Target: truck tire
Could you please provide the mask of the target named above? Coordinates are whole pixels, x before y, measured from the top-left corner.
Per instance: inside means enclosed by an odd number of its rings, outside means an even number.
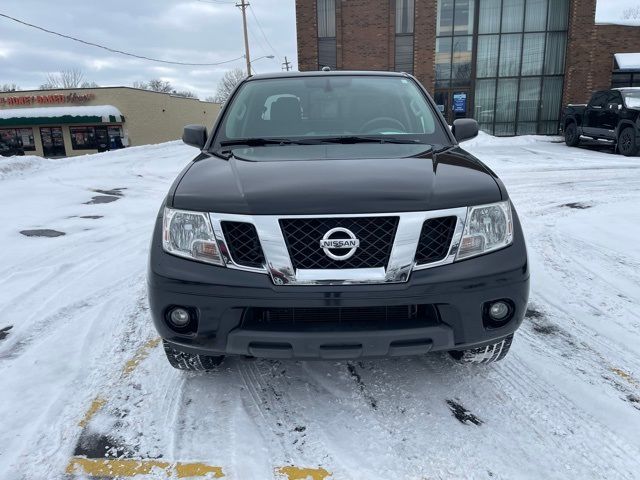
[[[567,146],[571,147],[575,147],[579,146],[580,142],[580,136],[578,133],[577,126],[575,122],[570,122],[565,129],[565,142]]]
[[[623,129],[619,136],[617,146],[618,150],[622,155],[627,156],[633,156],[637,155],[640,150],[640,146],[636,139],[636,133],[634,127],[628,127]]]
[[[450,351],[449,353],[451,357],[460,363],[467,364],[484,364],[493,363],[502,360],[506,356],[510,349],[513,339],[513,335],[511,335],[498,342],[482,347],[459,351]]]
[[[216,370],[218,366],[222,363],[224,356],[210,356],[186,353],[173,348],[169,343],[163,340],[163,347],[168,360],[172,367],[180,370],[193,371],[211,371]]]

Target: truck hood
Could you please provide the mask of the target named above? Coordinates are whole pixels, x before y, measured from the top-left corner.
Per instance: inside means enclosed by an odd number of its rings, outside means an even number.
[[[458,146],[434,156],[430,151],[424,152],[425,145],[332,145],[276,146],[236,149],[228,160],[214,156],[207,156],[194,162],[175,186],[169,201],[174,208],[189,210],[256,215],[270,215],[381,213],[433,210],[496,202],[505,198],[500,181],[485,165]]]

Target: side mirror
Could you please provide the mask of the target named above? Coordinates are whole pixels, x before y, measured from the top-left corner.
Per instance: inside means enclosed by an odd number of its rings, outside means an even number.
[[[457,141],[460,142],[474,138],[478,135],[479,131],[479,127],[477,121],[473,119],[456,119],[453,123],[452,131]]]
[[[182,139],[185,144],[195,147],[202,150],[206,142],[207,138],[207,130],[205,126],[201,125],[188,125],[184,127]]]

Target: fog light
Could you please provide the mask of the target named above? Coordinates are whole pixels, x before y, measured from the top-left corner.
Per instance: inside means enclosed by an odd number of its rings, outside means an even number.
[[[509,315],[510,311],[510,308],[505,302],[499,301],[494,303],[490,307],[489,312],[490,316],[493,320],[500,321],[505,319]]]
[[[177,307],[171,310],[169,317],[170,322],[176,327],[183,328],[187,326],[191,320],[191,316],[189,312],[185,309]]]

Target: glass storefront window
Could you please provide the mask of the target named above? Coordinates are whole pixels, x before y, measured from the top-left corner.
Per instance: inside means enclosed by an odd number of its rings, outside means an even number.
[[[475,0],[455,0],[454,27],[454,35],[470,35],[474,33],[474,18]]]
[[[537,119],[540,102],[541,84],[541,80],[538,76],[537,78],[525,78],[521,79],[518,106],[518,122],[535,122]]]
[[[545,34],[543,33],[524,34],[523,54],[522,61],[522,68],[521,75],[526,76],[541,75],[543,68],[545,45]]]
[[[476,76],[479,78],[494,77],[497,75],[498,56],[499,41],[500,39],[499,35],[484,35],[478,37],[477,58]]]
[[[438,3],[437,24],[436,31],[436,36],[447,36],[452,35],[453,31],[454,0],[439,0]]]
[[[488,80],[477,80],[476,85],[475,98],[474,117],[480,124],[483,130],[493,133],[493,125],[495,110],[496,81],[493,79]]]
[[[527,0],[526,4],[525,25],[525,32],[545,31],[547,18],[547,0]]]
[[[446,88],[450,87],[451,69],[452,37],[436,38],[436,87],[441,88]]]
[[[503,0],[502,15],[502,23],[501,30],[503,33],[516,32],[520,32],[523,30],[524,12],[524,0]]]
[[[501,35],[499,70],[499,77],[507,77],[516,76],[519,74],[520,64],[520,60],[522,49],[522,35],[518,34]]]
[[[548,21],[547,30],[552,31],[563,31],[568,29],[569,0],[549,0]]]
[[[70,127],[72,146],[73,150],[105,150],[123,148],[124,146],[122,139],[122,126],[80,126],[78,127]]]
[[[33,128],[13,128],[9,129],[0,129],[0,141],[8,145],[15,147],[22,147],[26,151],[35,151],[35,144]]]
[[[472,39],[471,35],[466,37],[453,37],[453,52],[451,72],[452,74],[452,86],[464,86],[469,85],[471,80],[472,60]]]
[[[475,106],[474,115],[483,130],[498,135],[529,134],[533,133],[556,134],[558,130],[563,88],[569,7],[568,0],[478,0],[478,34],[474,38],[477,43],[476,52],[476,70]]]
[[[500,33],[501,5],[501,0],[480,0],[479,17],[479,23],[478,32],[481,34]]]
[[[545,66],[544,71],[545,75],[550,75],[563,74],[564,70],[565,55],[566,49],[566,33],[562,32],[552,32],[547,34],[547,38],[545,58]]]

